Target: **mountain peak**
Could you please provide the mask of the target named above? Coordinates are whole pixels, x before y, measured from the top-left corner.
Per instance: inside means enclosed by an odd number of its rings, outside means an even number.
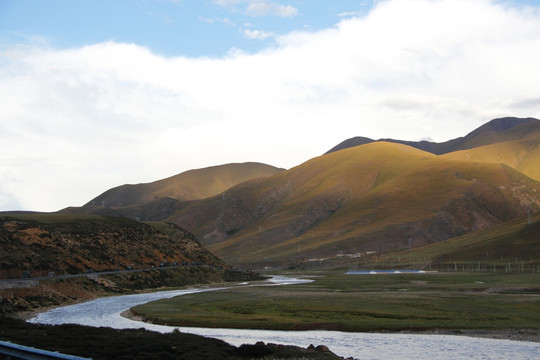
[[[374,140],[369,138],[357,136],[357,137],[350,138],[342,142],[331,149],[324,154],[327,154],[348,148],[355,147],[361,145],[367,144],[376,141]]]
[[[469,149],[478,146],[487,145],[501,141],[515,140],[521,138],[533,129],[540,128],[540,120],[530,117],[526,118],[508,117],[494,119],[474,130],[465,136],[439,143],[426,141],[410,141],[390,139],[384,139],[374,140],[363,137],[355,137],[347,139],[329,150],[326,154],[348,148],[365,144],[376,141],[382,141],[398,143],[406,145],[438,155],[440,155],[459,150]],[[517,131],[521,129],[524,131]]]
[[[502,118],[496,118],[481,126],[467,135],[468,136],[475,136],[487,132],[495,132],[504,131],[521,125],[539,121],[538,119],[530,117],[526,118],[508,117],[504,117]]]

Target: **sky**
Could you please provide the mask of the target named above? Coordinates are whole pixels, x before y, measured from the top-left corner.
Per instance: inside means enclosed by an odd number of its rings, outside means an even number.
[[[254,161],[288,169],[320,155],[347,138],[360,137],[444,141],[464,135],[492,119],[505,116],[540,117],[540,0],[318,0],[0,0],[0,211],[17,210],[54,211],[70,206],[80,206],[114,186],[155,181],[189,170],[224,164]]]

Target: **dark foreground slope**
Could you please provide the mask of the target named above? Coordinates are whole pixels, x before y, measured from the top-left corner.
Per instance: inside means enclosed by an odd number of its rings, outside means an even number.
[[[138,359],[142,360],[159,359],[175,360],[180,359],[206,360],[235,359],[307,359],[330,360],[343,359],[320,347],[320,350],[260,343],[236,347],[220,340],[176,332],[165,334],[139,329],[118,330],[109,328],[97,328],[75,325],[64,325],[54,326],[29,324],[19,320],[0,317],[0,340],[13,342],[18,344],[66,354],[91,358],[95,360],[126,360]]]

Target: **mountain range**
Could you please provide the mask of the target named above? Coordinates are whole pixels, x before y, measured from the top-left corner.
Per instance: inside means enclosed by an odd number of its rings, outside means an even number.
[[[190,231],[212,252],[230,264],[255,265],[288,263],[309,259],[367,252],[383,252],[422,246],[478,231],[521,218],[540,210],[540,121],[532,118],[500,118],[489,122],[465,136],[442,143],[401,141],[390,139],[374,140],[356,137],[345,141],[324,154],[288,170],[257,163],[231,164],[194,170],[148,184],[124,185],[107,191],[82,207],[63,209],[63,213],[111,215],[127,217],[144,221],[161,220],[174,223]]]
[[[483,125],[465,136],[440,143],[425,141],[419,141],[419,142],[390,139],[373,140],[365,137],[354,137],[346,140],[332,148],[326,153],[329,153],[347,148],[365,144],[377,141],[382,141],[399,143],[438,155],[444,154],[461,150],[469,149],[500,142],[514,140],[520,140],[529,133],[538,130],[539,125],[537,119],[533,118],[521,118],[507,117],[493,120]]]

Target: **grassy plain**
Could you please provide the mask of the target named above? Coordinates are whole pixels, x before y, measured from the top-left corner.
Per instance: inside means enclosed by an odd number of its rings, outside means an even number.
[[[446,329],[450,330],[469,329],[505,330],[512,329],[540,329],[540,274],[442,273],[390,275],[346,275],[344,270],[307,274],[314,282],[299,285],[239,287],[226,290],[181,296],[173,299],[162,300],[135,307],[133,312],[144,317],[148,321],[170,325],[237,328],[280,329],[289,330],[326,329],[348,331],[423,331],[435,329]]]

